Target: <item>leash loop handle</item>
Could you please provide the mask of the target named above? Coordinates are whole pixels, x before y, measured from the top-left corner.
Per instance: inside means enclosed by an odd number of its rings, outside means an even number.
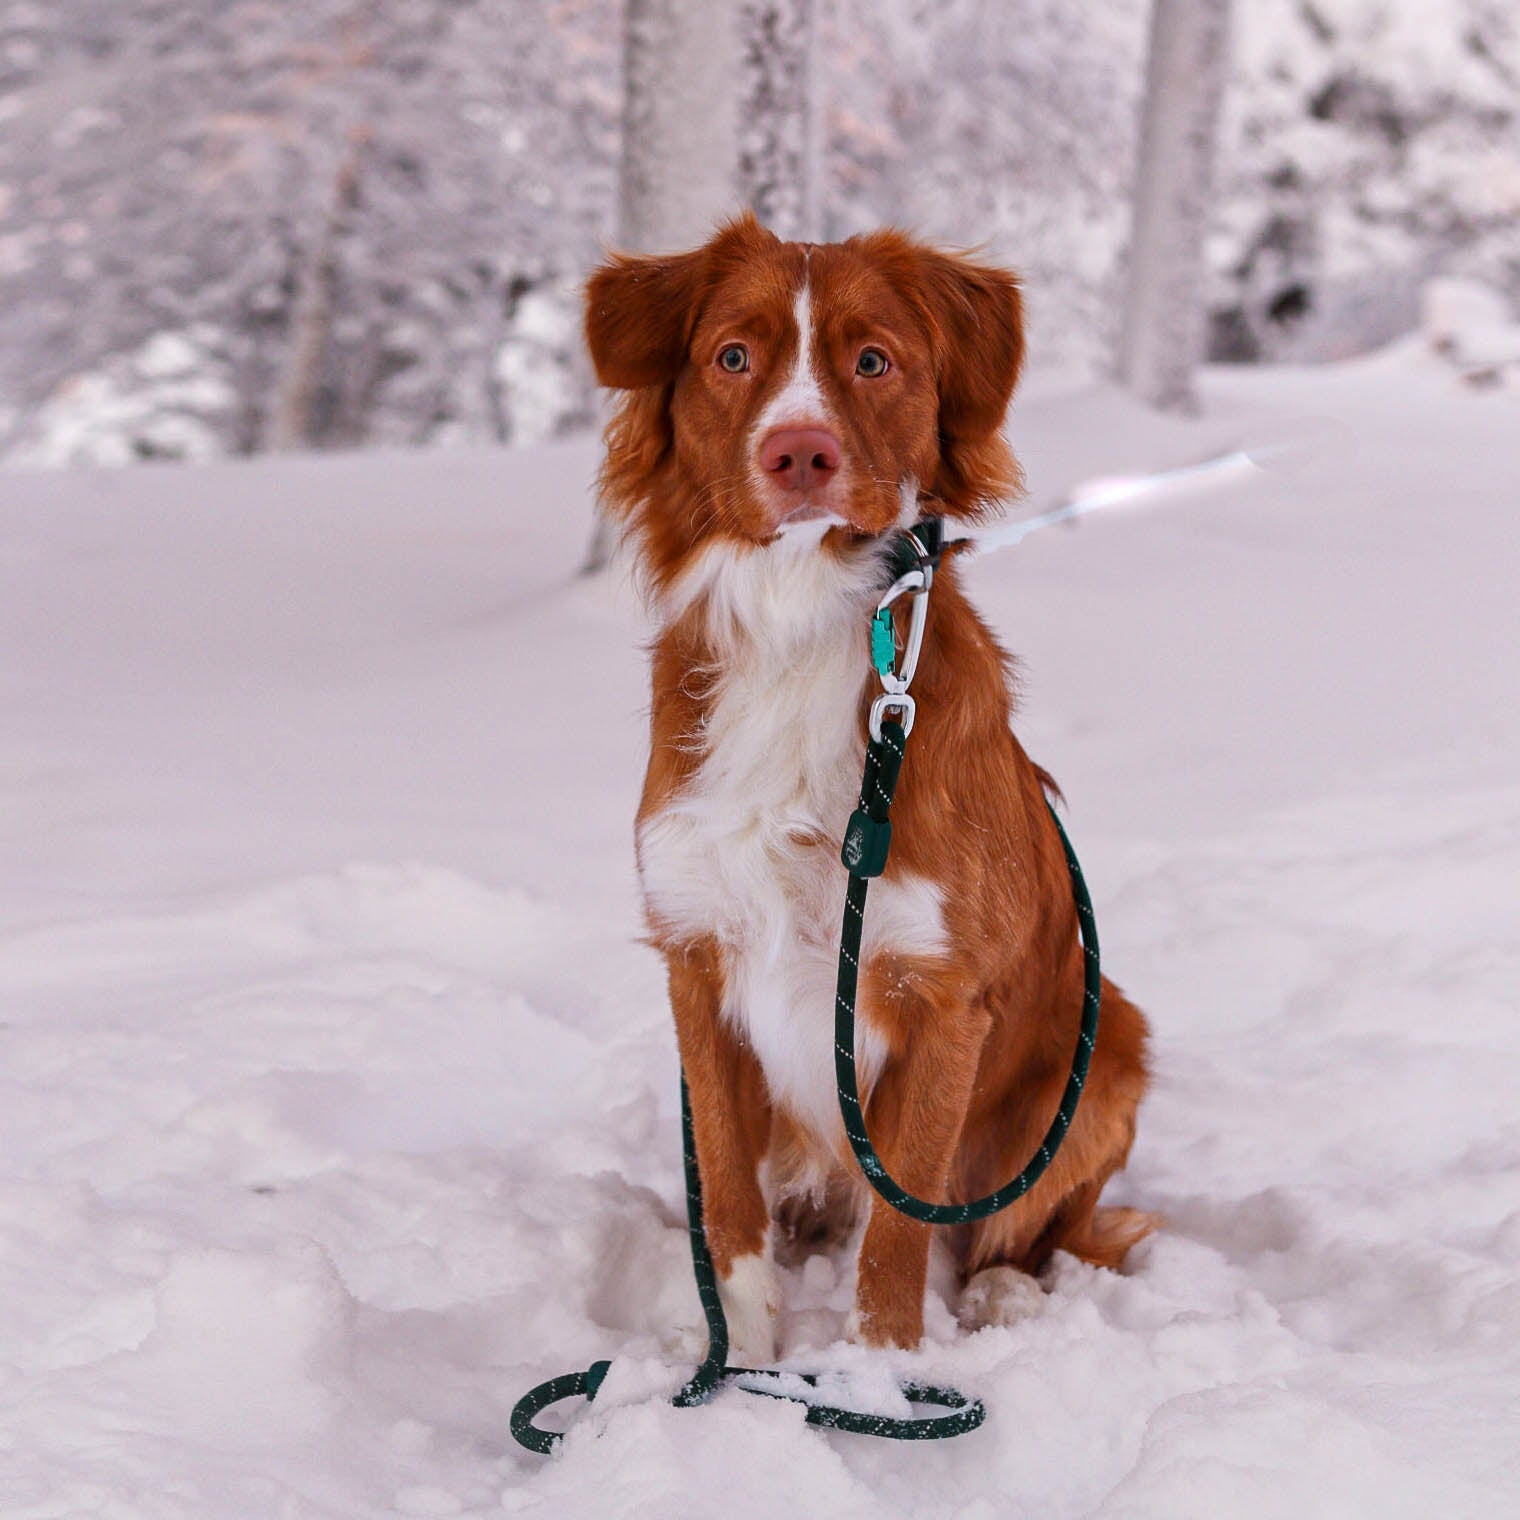
[[[600,1360],[592,1364],[586,1371],[565,1374],[535,1386],[514,1404],[509,1418],[510,1432],[520,1445],[540,1455],[550,1454],[563,1437],[563,1433],[547,1431],[533,1424],[534,1417],[554,1404],[576,1395],[584,1395],[588,1401],[593,1400],[610,1367],[610,1361]]]

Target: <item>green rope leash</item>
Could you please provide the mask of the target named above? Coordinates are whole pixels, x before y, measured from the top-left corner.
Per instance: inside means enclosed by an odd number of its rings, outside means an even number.
[[[703,1403],[721,1381],[747,1378],[746,1391],[779,1398],[796,1398],[788,1392],[763,1386],[764,1379],[779,1382],[784,1375],[816,1387],[816,1374],[785,1374],[727,1366],[728,1331],[703,1224],[702,1193],[688,1090],[684,1077],[681,1083],[683,1139],[688,1221],[694,1272],[709,1334],[708,1355],[673,1401],[679,1408]],[[807,1422],[812,1425],[898,1439],[921,1439],[958,1434],[976,1428],[985,1419],[985,1407],[952,1389],[908,1383],[901,1391],[911,1403],[940,1406],[950,1414],[910,1419],[873,1415],[805,1401]]]
[[[1050,809],[1069,868],[1084,958],[1084,1000],[1078,1041],[1060,1106],[1036,1154],[1018,1175],[997,1191],[967,1203],[936,1204],[914,1197],[890,1176],[868,1137],[858,1087],[855,1053],[855,1018],[860,952],[869,879],[884,871],[891,842],[890,810],[905,752],[907,729],[897,721],[872,722],[858,806],[846,830],[840,854],[849,875],[841,937],[835,1023],[835,1064],[839,1103],[846,1133],[863,1174],[879,1195],[900,1212],[929,1224],[959,1224],[987,1218],[1026,1194],[1048,1167],[1069,1130],[1079,1102],[1096,1040],[1101,1002],[1101,971],[1095,915],[1079,861],[1054,809]],[[779,1384],[798,1380],[816,1387],[817,1375],[728,1367],[728,1330],[704,1228],[701,1183],[687,1083],[681,1079],[683,1147],[688,1223],[693,1270],[710,1340],[706,1357],[672,1401],[680,1408],[702,1404],[722,1382],[745,1378],[745,1391],[804,1403],[810,1425],[893,1439],[940,1439],[967,1433],[984,1423],[986,1407],[951,1388],[909,1383],[900,1388],[909,1403],[941,1409],[941,1414],[910,1418],[878,1416],[802,1400]],[[583,1372],[564,1374],[534,1387],[517,1402],[510,1415],[510,1432],[520,1445],[541,1455],[550,1453],[564,1436],[533,1424],[537,1415],[554,1404],[579,1394],[594,1400],[611,1364],[602,1359]],[[873,664],[890,668],[891,613],[873,624]],[[928,540],[936,563],[941,536],[932,518],[913,531]]]
[[[881,724],[881,739],[869,741],[859,806],[847,829],[841,856],[850,872],[842,930],[836,998],[835,1043],[836,1083],[845,1130],[863,1174],[879,1195],[900,1212],[928,1224],[960,1224],[988,1218],[1024,1195],[1047,1169],[1069,1129],[1081,1097],[1096,1040],[1101,1002],[1101,968],[1095,915],[1078,859],[1054,808],[1049,809],[1065,852],[1079,924],[1084,958],[1084,1000],[1078,1043],[1060,1105],[1035,1155],[1017,1176],[993,1193],[966,1203],[934,1204],[913,1196],[890,1176],[868,1137],[858,1087],[855,1050],[855,1009],[864,913],[869,879],[883,871],[890,840],[889,812],[907,740],[902,725],[889,720]]]
[[[1064,829],[1052,810],[1067,859],[1080,926],[1085,966],[1085,996],[1077,1049],[1060,1108],[1036,1156],[1016,1178],[993,1194],[967,1204],[933,1204],[910,1195],[887,1174],[867,1135],[859,1097],[854,1052],[854,1029],[859,951],[869,876],[855,873],[865,865],[880,874],[891,829],[887,817],[906,741],[900,725],[885,723],[882,740],[869,744],[860,811],[852,818],[842,854],[855,857],[847,892],[836,1009],[836,1079],[847,1135],[864,1174],[879,1194],[902,1212],[928,1223],[958,1223],[987,1217],[1026,1192],[1046,1169],[1070,1126],[1082,1090],[1095,1041],[1099,1014],[1101,981],[1096,922],[1081,867]],[[695,1278],[709,1336],[708,1354],[672,1402],[683,1408],[703,1403],[722,1382],[744,1377],[746,1391],[779,1398],[796,1398],[791,1392],[762,1386],[765,1380],[780,1381],[778,1373],[727,1366],[728,1331],[704,1229],[701,1181],[685,1074],[681,1080],[683,1147],[689,1239]],[[883,1417],[805,1401],[807,1424],[892,1439],[940,1439],[967,1433],[984,1423],[985,1406],[952,1388],[908,1383],[900,1390],[911,1403],[943,1409],[946,1413],[914,1418]],[[578,1395],[593,1400],[611,1364],[600,1360],[583,1372],[566,1374],[537,1385],[519,1400],[510,1414],[511,1435],[524,1447],[539,1454],[550,1454],[563,1435],[534,1425],[535,1416],[559,1401]],[[816,1374],[787,1374],[810,1385],[817,1386]]]
[[[985,1405],[950,1388],[912,1383],[902,1385],[901,1394],[913,1404],[940,1407],[945,1414],[915,1418],[879,1416],[801,1400],[781,1387],[766,1388],[763,1383],[800,1380],[812,1387],[817,1385],[817,1374],[778,1373],[727,1365],[728,1330],[703,1224],[702,1193],[688,1090],[683,1074],[681,1083],[683,1146],[689,1238],[694,1274],[709,1336],[707,1356],[672,1401],[678,1408],[702,1404],[723,1381],[746,1378],[745,1391],[805,1403],[807,1424],[867,1435],[898,1439],[931,1439],[963,1434],[984,1423]],[[534,1425],[534,1417],[554,1403],[579,1394],[593,1400],[611,1364],[599,1360],[585,1372],[565,1374],[532,1388],[515,1406],[509,1419],[512,1436],[525,1448],[541,1454],[550,1454],[563,1435]]]

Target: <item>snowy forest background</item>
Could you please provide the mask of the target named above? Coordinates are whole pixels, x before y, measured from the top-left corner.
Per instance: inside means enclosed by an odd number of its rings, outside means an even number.
[[[586,425],[592,387],[578,348],[577,284],[615,230],[621,58],[620,0],[67,0],[0,3],[0,461],[32,466],[245,454],[296,442],[328,447],[542,440]],[[1209,354],[1225,361],[1331,358],[1365,350],[1415,325],[1421,284],[1435,272],[1479,277],[1514,305],[1520,297],[1520,13],[1511,0],[1256,0],[1237,6],[1208,257]],[[1030,295],[1034,383],[1087,377],[1108,363],[1116,318],[1146,39],[1145,0],[1074,6],[1062,0],[831,0],[819,10],[820,217],[826,238],[894,220],[951,243],[978,243],[1024,272]],[[329,276],[331,318],[305,437],[282,437],[277,399],[291,360],[303,274],[316,264]]]
[[[722,1511],[725,1520],[1301,1520],[1485,1520],[1520,1515],[1520,920],[1520,705],[1513,696],[1520,639],[1520,4],[1502,0],[0,0],[0,464],[0,652],[0,1520],[667,1520]],[[1018,740],[1059,780],[1100,920],[1105,967],[1152,1017],[1154,1077],[1129,1165],[1105,1196],[1166,1219],[1119,1274],[1059,1254],[1010,1325],[963,1329],[955,1284],[930,1287],[924,1346],[899,1356],[848,1345],[854,1246],[782,1264],[782,1365],[819,1375],[830,1402],[905,1416],[900,1381],[950,1385],[985,1402],[985,1427],[957,1442],[881,1442],[807,1426],[797,1404],[727,1392],[699,1411],[669,1405],[706,1343],[689,1256],[676,1049],[664,963],[643,941],[632,832],[648,735],[647,619],[631,576],[576,574],[597,559],[595,399],[579,352],[577,287],[606,242],[649,248],[697,237],[739,167],[785,220],[779,188],[809,185],[815,230],[832,237],[891,218],[1024,271],[1034,368],[1009,422],[1035,513],[1074,501],[1142,505],[966,563],[965,586],[1019,668]],[[511,1408],[529,1386],[610,1356],[613,1370],[548,1463],[511,1439]],[[797,92],[758,16],[818,16],[813,89]],[[184,468],[33,468],[214,457]],[[1224,12],[1233,11],[1229,80],[1213,65]]]

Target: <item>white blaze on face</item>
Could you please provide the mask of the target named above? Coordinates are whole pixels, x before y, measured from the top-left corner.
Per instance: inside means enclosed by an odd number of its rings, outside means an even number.
[[[781,427],[815,427],[835,431],[832,415],[823,394],[815,358],[810,285],[806,278],[796,296],[793,309],[797,338],[792,367],[782,386],[764,407],[753,427],[750,439],[751,470],[762,491],[771,487],[758,463],[759,448],[767,436]],[[780,541],[792,547],[814,548],[828,529],[845,521],[832,511],[821,516],[800,521],[783,521],[779,526]]]
[[[795,299],[793,311],[797,332],[797,344],[792,368],[782,387],[766,405],[755,424],[752,442],[755,447],[771,432],[782,426],[828,426],[831,421],[814,363],[810,284],[805,280]]]

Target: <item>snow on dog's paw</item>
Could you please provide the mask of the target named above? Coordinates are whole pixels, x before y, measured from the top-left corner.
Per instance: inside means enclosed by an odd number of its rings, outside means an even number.
[[[763,1368],[777,1361],[777,1340],[774,1324],[762,1326],[748,1326],[743,1336],[730,1336],[729,1365]]]
[[[709,1334],[705,1323],[675,1327],[659,1335],[659,1346],[662,1354],[677,1362],[684,1363],[700,1363],[706,1356],[709,1343]]]
[[[983,1269],[971,1279],[961,1296],[956,1315],[963,1330],[974,1331],[991,1327],[1010,1327],[1039,1313],[1045,1294],[1033,1277],[1006,1264]]]
[[[774,1265],[766,1254],[758,1253],[736,1258],[727,1277],[720,1280],[719,1291],[729,1329],[731,1365],[766,1366],[776,1359],[776,1318],[781,1302],[780,1285]]]

